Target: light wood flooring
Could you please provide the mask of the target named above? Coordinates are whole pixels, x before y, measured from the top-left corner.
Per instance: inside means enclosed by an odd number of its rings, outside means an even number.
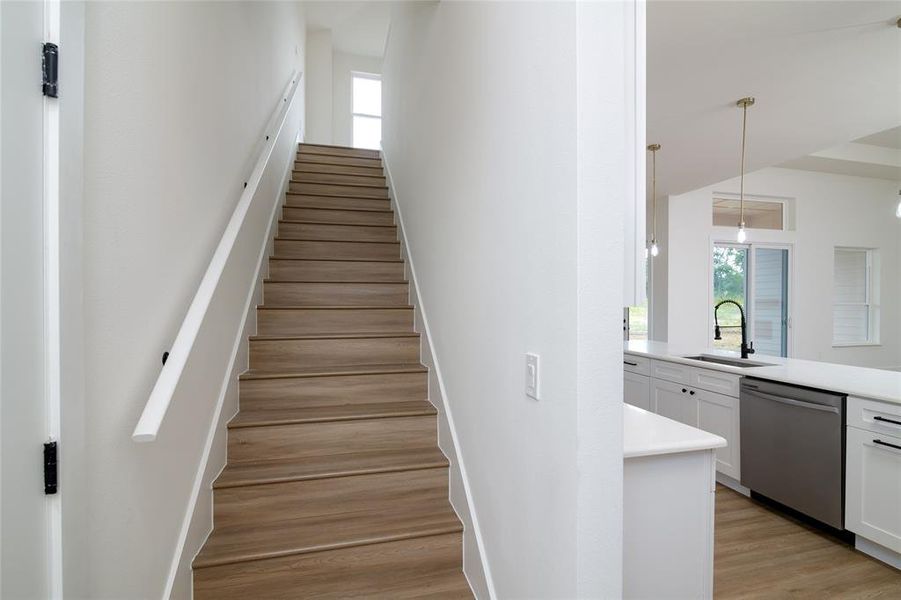
[[[901,599],[901,572],[863,554],[827,534],[718,484],[716,496],[714,594],[715,599],[765,599],[769,600],[792,599]]]

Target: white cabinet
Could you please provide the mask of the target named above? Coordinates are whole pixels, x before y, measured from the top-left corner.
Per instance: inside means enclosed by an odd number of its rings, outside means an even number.
[[[716,449],[716,463],[718,471],[735,479],[740,480],[740,437],[739,398],[697,389],[698,415],[698,429],[721,436],[727,440],[728,446]]]
[[[626,371],[624,373],[624,401],[629,404],[646,410],[653,411],[651,404],[650,381],[650,377]]]
[[[845,528],[890,550],[901,553],[901,437],[852,427],[847,427]]]
[[[651,377],[665,380],[680,384],[689,385],[690,379],[691,367],[680,364],[657,360],[651,360],[650,373]]]
[[[728,446],[716,450],[716,471],[740,481],[740,428],[739,375],[677,363],[626,354],[624,358],[624,401],[671,419],[703,430],[726,439]]]
[[[682,423],[693,426],[698,428],[698,410],[697,393],[684,385],[667,381],[651,378],[651,385],[652,407],[653,412]]]

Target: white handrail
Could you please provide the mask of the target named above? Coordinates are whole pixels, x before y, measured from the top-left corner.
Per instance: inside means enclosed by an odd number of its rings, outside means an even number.
[[[283,99],[273,113],[264,130],[266,139],[258,159],[199,285],[152,391],[132,435],[134,442],[149,442],[155,440],[182,374],[207,311],[233,248],[274,147],[282,132],[288,114],[294,102],[302,74],[295,70],[282,95]]]

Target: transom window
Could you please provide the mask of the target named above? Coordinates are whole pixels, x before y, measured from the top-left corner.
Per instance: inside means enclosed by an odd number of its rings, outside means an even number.
[[[744,221],[748,229],[785,230],[785,203],[777,201],[751,200],[745,199],[744,204]],[[740,200],[714,197],[713,202],[713,226],[737,227],[741,219],[741,213]]]

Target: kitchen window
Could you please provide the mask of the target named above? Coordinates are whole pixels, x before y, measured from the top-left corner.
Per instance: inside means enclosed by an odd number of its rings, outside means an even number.
[[[833,346],[878,345],[879,338],[878,250],[873,249],[850,248],[836,247],[834,251],[833,327]]]
[[[379,149],[381,140],[381,83],[379,75],[359,73],[352,73],[352,112],[353,146],[359,148]]]

